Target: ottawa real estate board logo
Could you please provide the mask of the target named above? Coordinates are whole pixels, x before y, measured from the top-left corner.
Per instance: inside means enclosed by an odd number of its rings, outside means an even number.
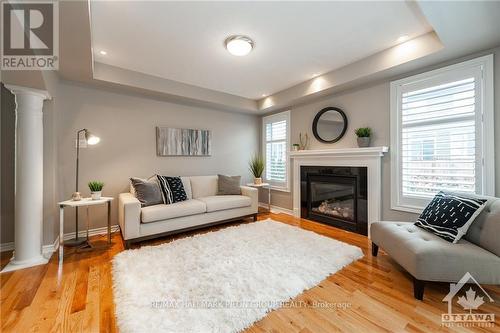
[[[495,326],[495,314],[479,308],[481,307],[485,308],[487,303],[493,303],[494,301],[490,296],[468,271],[457,283],[450,283],[450,291],[442,301],[448,303],[448,313],[442,314],[442,325],[446,327],[458,326],[461,327],[480,327],[487,328]]]
[[[59,18],[58,3],[54,1],[2,1],[1,12],[2,29],[1,40],[1,70],[58,70],[59,36]]]

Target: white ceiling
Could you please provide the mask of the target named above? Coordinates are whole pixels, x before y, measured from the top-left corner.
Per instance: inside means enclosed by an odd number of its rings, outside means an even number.
[[[414,37],[433,30],[416,5],[409,2],[185,2],[91,1],[92,43],[96,61],[134,71],[252,99],[259,99],[264,94],[272,94],[310,79],[313,73],[321,74],[341,67],[397,44],[396,40],[401,35]],[[233,34],[249,35],[256,43],[255,49],[247,57],[236,57],[229,54],[223,45],[225,38]],[[108,53],[105,57],[98,53],[103,49]]]

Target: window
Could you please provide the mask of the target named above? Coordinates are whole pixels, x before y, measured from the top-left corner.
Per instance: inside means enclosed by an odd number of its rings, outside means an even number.
[[[440,189],[488,195],[494,195],[493,78],[493,56],[490,55],[415,76],[391,82],[391,180],[392,184],[391,199],[392,208],[412,212],[420,212]]]
[[[287,191],[289,190],[289,158],[288,154],[290,138],[290,111],[284,112],[269,116],[263,118],[263,147],[265,162],[265,170],[264,177],[265,181],[271,184],[272,188]]]

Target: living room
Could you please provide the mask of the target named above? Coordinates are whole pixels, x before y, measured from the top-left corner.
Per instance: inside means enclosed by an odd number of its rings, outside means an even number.
[[[1,140],[0,194],[1,198],[1,331],[251,332],[414,331],[497,331],[500,324],[500,198],[500,139],[500,1],[288,2],[48,1],[19,3],[6,1],[2,3]]]

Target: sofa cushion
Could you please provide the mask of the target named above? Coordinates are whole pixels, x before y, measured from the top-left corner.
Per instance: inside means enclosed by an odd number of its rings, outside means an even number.
[[[486,199],[476,198],[459,193],[440,191],[427,206],[417,220],[415,225],[428,231],[450,242],[455,243],[465,235],[470,226],[485,207]]]
[[[145,207],[141,209],[141,222],[146,223],[164,220],[180,217],[198,214],[206,213],[206,206],[204,202],[197,200],[191,199],[193,200],[188,200],[170,204],[168,205],[162,204],[153,206]]]
[[[211,176],[196,176],[190,177],[192,194],[192,198],[197,199],[202,197],[213,196],[217,195],[218,179],[219,178],[215,175]]]
[[[218,174],[218,191],[217,195],[241,195],[241,190],[240,186],[241,180],[241,176],[228,176]]]
[[[184,189],[188,200],[192,199],[192,193],[191,186],[190,177],[180,177],[183,184]]]
[[[239,195],[224,195],[220,196],[210,196],[199,198],[197,199],[205,203],[207,208],[207,212],[211,212],[230,209],[239,208],[244,207],[251,206],[252,202],[250,197]]]
[[[371,241],[379,246],[412,275],[418,279],[428,281],[442,281],[457,282],[466,272],[470,272],[479,283],[500,284],[500,258],[494,254],[464,239],[455,244],[449,242],[408,222],[377,222],[371,224]]]
[[[481,213],[472,224],[464,238],[473,243],[495,254],[500,257],[500,243],[499,239],[500,231],[500,198],[488,197],[481,197],[489,199],[488,200],[485,207]]]

